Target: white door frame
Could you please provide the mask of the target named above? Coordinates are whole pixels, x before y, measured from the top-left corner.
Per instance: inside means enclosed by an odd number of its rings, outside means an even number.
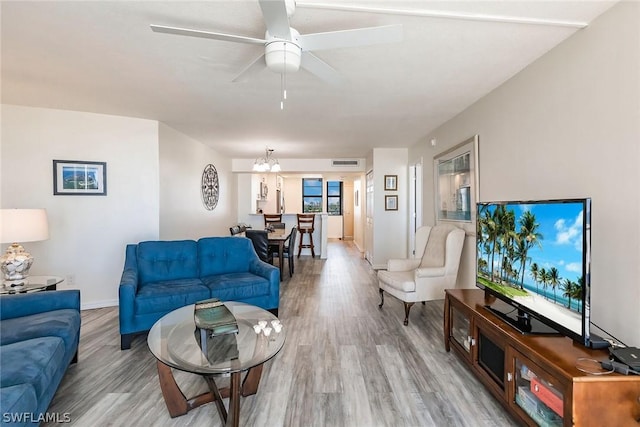
[[[415,237],[416,231],[422,224],[422,186],[423,178],[422,174],[423,164],[422,158],[418,162],[410,166],[409,167],[409,242],[408,241],[409,246],[408,250],[409,258],[413,258],[415,255]]]

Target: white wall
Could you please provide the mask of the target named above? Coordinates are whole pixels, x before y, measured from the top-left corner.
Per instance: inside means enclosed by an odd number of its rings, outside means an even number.
[[[480,200],[541,199],[590,196],[593,203],[592,226],[592,320],[629,345],[640,346],[640,262],[640,189],[640,49],[640,3],[623,2],[614,6],[585,29],[577,33],[500,87],[425,138],[410,150],[410,161],[421,156],[428,159],[475,134],[480,135]],[[424,223],[429,224],[434,221],[432,161],[425,161],[424,182]],[[467,240],[460,286],[474,287],[473,239]],[[433,149],[427,141],[437,138],[438,146]]]
[[[373,257],[371,261],[372,266],[377,269],[386,268],[388,258],[407,258],[407,222],[408,214],[407,210],[408,202],[407,197],[408,193],[407,164],[408,149],[403,148],[375,148],[373,152],[374,194],[373,237]],[[384,191],[385,175],[397,175],[397,191]],[[398,211],[385,211],[385,196],[391,196],[398,195]]]
[[[160,240],[197,239],[203,236],[229,235],[229,227],[236,222],[237,212],[237,194],[235,178],[231,172],[231,160],[221,155],[214,150],[166,125],[161,123],[159,129],[160,212]],[[206,210],[202,201],[200,188],[202,173],[206,164],[213,164],[217,171],[219,179],[219,202],[213,211]]]
[[[159,232],[158,123],[153,121],[89,113],[3,105],[2,110],[1,183],[1,208],[47,208],[51,238],[47,241],[29,243],[24,246],[36,257],[30,274],[43,275],[75,276],[75,286],[63,283],[62,288],[80,288],[83,308],[117,304],[118,287],[124,261],[126,243],[158,238]],[[53,196],[53,159],[103,161],[107,163],[107,196]]]
[[[364,208],[366,200],[365,188],[364,184],[365,178],[363,174],[359,179],[355,180],[353,186],[354,196],[354,243],[360,252],[364,252],[365,247],[364,242],[364,220],[365,222]],[[355,205],[357,199],[357,206]]]

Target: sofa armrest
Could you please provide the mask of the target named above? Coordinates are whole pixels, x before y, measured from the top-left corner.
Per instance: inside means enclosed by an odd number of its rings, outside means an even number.
[[[127,245],[124,268],[119,286],[119,311],[120,329],[121,333],[129,333],[133,325],[134,311],[134,303],[137,292],[139,278],[136,257],[136,245]]]
[[[62,309],[73,309],[80,311],[80,290],[60,290],[58,291],[47,291],[23,294],[5,295],[0,296],[0,320],[10,319],[20,317]]]
[[[421,259],[389,259],[387,263],[387,271],[407,271],[416,269],[421,263]]]
[[[261,261],[257,256],[249,262],[249,272],[258,276],[263,277],[269,281],[269,303],[266,305],[271,305],[271,307],[262,307],[269,309],[275,309],[279,307],[280,277],[280,270],[271,264]]]

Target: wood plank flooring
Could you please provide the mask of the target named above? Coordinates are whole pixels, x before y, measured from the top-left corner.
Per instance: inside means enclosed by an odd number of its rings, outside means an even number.
[[[473,376],[455,354],[445,352],[442,340],[443,300],[414,305],[408,327],[402,325],[404,313],[402,303],[391,296],[386,296],[384,308],[380,311],[376,275],[351,242],[331,241],[328,247],[328,259],[324,260],[302,257],[296,260],[294,277],[289,279],[286,267],[281,289],[280,318],[285,326],[287,335],[285,346],[277,356],[266,364],[258,393],[241,401],[240,424],[244,426],[343,426],[347,427],[392,426],[512,426],[517,424]],[[48,412],[69,413],[72,426],[221,426],[214,403],[203,406],[175,419],[169,417],[158,383],[155,359],[148,350],[145,337],[136,338],[128,351],[119,350],[118,307],[82,311],[79,363],[69,368]],[[207,390],[205,380],[195,375],[175,371],[176,380],[188,398]]]

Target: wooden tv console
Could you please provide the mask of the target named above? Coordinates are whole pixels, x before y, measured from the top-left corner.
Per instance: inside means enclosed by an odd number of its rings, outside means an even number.
[[[479,289],[450,289],[445,291],[444,318],[444,337],[446,351],[452,348],[469,365],[471,370],[512,415],[524,425],[567,426],[640,426],[640,376],[619,374],[593,375],[582,372],[576,366],[591,368],[598,365],[585,359],[600,361],[608,359],[608,351],[589,349],[562,335],[524,335],[484,307],[492,299]]]

